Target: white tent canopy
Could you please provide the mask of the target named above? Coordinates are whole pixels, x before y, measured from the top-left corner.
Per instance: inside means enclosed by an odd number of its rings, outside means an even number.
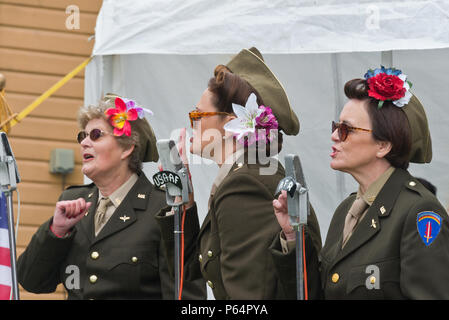
[[[280,155],[281,163],[288,152],[300,156],[310,190],[311,201],[317,213],[324,241],[334,209],[341,200],[356,189],[356,183],[350,176],[331,170],[329,166],[331,149],[330,122],[337,118],[345,102],[342,85],[348,80],[362,77],[368,68],[379,67],[382,61],[403,70],[413,84],[412,91],[419,97],[427,112],[433,143],[433,162],[425,165],[411,165],[410,172],[416,176],[425,178],[437,186],[439,199],[445,206],[449,206],[449,123],[447,77],[449,70],[449,1],[352,1],[348,0],[328,1],[300,1],[274,0],[267,1],[165,0],[104,0],[96,25],[94,59],[87,67],[85,81],[85,104],[96,103],[103,93],[112,92],[134,99],[154,112],[148,119],[160,139],[177,138],[176,128],[189,127],[188,113],[198,101],[216,65],[225,63],[243,48],[255,46],[262,52],[267,63],[283,84],[301,123],[300,134],[294,137],[284,137],[284,148]],[[217,171],[216,164],[190,156],[194,188],[201,219],[205,217],[210,187]],[[151,178],[157,167],[153,163],[144,166],[145,174]]]
[[[228,0],[139,0],[104,0],[97,22],[94,55],[141,54],[203,54],[224,53],[233,54],[250,44],[256,46],[265,54],[274,53],[278,54],[371,51],[408,49],[432,49],[449,47],[449,4],[447,0],[430,1],[426,0],[399,1],[345,0],[267,0],[263,1],[249,0],[232,1]]]

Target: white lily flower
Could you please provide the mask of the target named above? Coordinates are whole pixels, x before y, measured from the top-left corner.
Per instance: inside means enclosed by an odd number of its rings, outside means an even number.
[[[256,119],[264,110],[260,109],[257,103],[257,98],[255,94],[251,93],[244,107],[240,105],[236,104],[232,104],[233,110],[237,117],[237,118],[230,121],[225,124],[224,127],[225,130],[233,133],[238,135],[237,139],[240,139],[246,134],[255,132]]]
[[[407,90],[406,91],[403,97],[392,102],[396,105],[396,106],[401,107],[405,106],[410,100],[412,96],[412,94],[408,91],[410,90],[410,86],[408,82],[406,80],[407,76],[403,74],[401,74],[398,76],[404,83],[403,87]]]

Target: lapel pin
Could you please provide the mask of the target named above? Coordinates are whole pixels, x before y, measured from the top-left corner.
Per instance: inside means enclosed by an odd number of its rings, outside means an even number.
[[[94,193],[90,193],[88,196],[88,198],[91,198],[93,194]]]
[[[131,218],[125,215],[119,218],[124,222],[125,222]]]
[[[381,208],[380,206],[380,211],[382,215],[385,214],[386,210],[384,206],[382,206]]]
[[[373,218],[371,222],[371,227],[373,228],[377,228],[376,222]]]
[[[138,194],[137,196],[138,198],[145,199],[145,194]]]

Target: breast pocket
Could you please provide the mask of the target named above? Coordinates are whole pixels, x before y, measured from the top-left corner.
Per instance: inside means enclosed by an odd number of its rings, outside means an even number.
[[[349,295],[355,295],[361,298],[386,299],[399,298],[403,295],[400,292],[400,261],[398,257],[386,260],[367,264],[351,268],[347,285],[346,293]]]
[[[159,278],[158,265],[158,256],[157,249],[152,247],[148,247],[146,248],[137,248],[115,249],[103,262],[104,266],[107,271],[107,276],[120,282],[122,282],[122,286],[126,287],[130,290],[134,290],[143,284]]]

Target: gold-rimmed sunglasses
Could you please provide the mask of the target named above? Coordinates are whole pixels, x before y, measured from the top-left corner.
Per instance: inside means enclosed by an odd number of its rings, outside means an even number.
[[[204,117],[212,116],[217,115],[231,115],[230,113],[224,112],[202,112],[194,110],[194,111],[189,112],[189,117],[192,129],[193,127],[193,121],[197,121]]]
[[[110,134],[99,129],[95,128],[96,129],[92,129],[88,134],[86,131],[80,131],[77,136],[77,140],[80,145],[82,141],[88,136],[92,141],[96,141],[97,140],[101,137],[105,135]]]
[[[340,141],[344,141],[346,140],[349,133],[349,132],[354,131],[372,132],[372,130],[368,129],[361,128],[355,127],[350,126],[344,123],[336,122],[332,121],[332,134],[337,128]]]

